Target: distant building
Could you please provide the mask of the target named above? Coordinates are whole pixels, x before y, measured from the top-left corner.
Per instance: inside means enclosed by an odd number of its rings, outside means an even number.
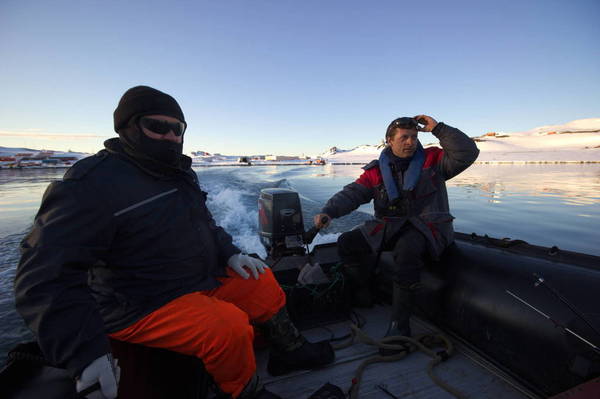
[[[270,155],[266,155],[265,158],[265,160],[270,161],[285,161],[298,160],[301,159],[297,156],[290,156]]]
[[[0,166],[1,168],[5,168],[16,167],[17,165],[17,160],[15,157],[7,156],[4,156],[0,157]]]
[[[42,160],[34,158],[28,157],[24,157],[23,159],[22,157],[18,163],[19,166],[24,167],[42,166]]]
[[[71,156],[53,156],[48,159],[55,160],[62,162],[66,162],[77,161],[79,158]]]

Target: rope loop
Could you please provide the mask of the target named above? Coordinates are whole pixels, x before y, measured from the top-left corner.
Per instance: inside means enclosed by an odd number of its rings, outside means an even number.
[[[461,392],[450,386],[433,374],[433,368],[440,363],[448,360],[454,351],[454,346],[450,340],[443,334],[425,334],[414,337],[400,336],[392,336],[377,340],[370,337],[359,328],[355,323],[350,324],[351,333],[351,337],[348,342],[338,345],[335,350],[350,346],[357,341],[368,345],[391,350],[399,351],[400,352],[392,355],[376,355],[363,360],[359,366],[352,381],[351,387],[348,389],[349,399],[357,399],[363,372],[368,365],[379,362],[391,362],[400,360],[406,357],[409,353],[419,350],[432,358],[427,367],[427,372],[431,379],[440,387],[455,397],[461,399],[467,398]],[[434,348],[442,348],[435,351]]]

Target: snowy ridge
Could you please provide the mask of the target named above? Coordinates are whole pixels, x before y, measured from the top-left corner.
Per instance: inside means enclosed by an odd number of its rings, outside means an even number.
[[[211,154],[207,152],[201,151],[194,151],[189,155],[192,159],[192,164],[210,164],[217,163],[221,164],[226,163],[237,163],[238,156],[226,156],[219,154]]]
[[[514,133],[510,133],[510,135],[518,135],[522,136],[541,135],[575,133],[589,133],[600,132],[600,118],[590,118],[586,119],[575,120],[562,125],[550,125],[538,127],[527,131]]]
[[[572,162],[600,162],[600,118],[591,118],[572,121],[561,125],[548,125],[521,132],[490,132],[474,138],[480,151],[477,163],[515,163]],[[363,145],[350,150],[341,150],[335,147],[320,155],[330,163],[366,163],[379,157],[381,146],[371,145]],[[425,145],[426,148],[432,146],[439,146],[439,142]]]
[[[488,133],[475,139],[481,152],[477,162],[600,162],[600,118],[590,118],[572,121],[562,125],[551,125],[539,127],[527,131],[511,133]]]
[[[348,163],[355,164],[357,163],[362,164],[370,162],[373,159],[377,159],[384,146],[383,144],[378,145],[374,145],[364,144],[366,145],[361,145],[350,150],[345,150],[334,147],[331,148],[318,156],[323,159],[328,163]]]
[[[590,118],[571,121],[561,125],[548,125],[521,132],[490,132],[474,138],[481,153],[475,163],[509,163],[600,162],[600,118]],[[247,158],[254,165],[315,164],[314,160],[321,158],[329,164],[365,164],[378,157],[384,144],[366,144],[347,150],[334,147],[311,159],[297,158],[284,161],[266,161],[264,156],[231,155],[213,154],[202,151],[195,151],[190,154],[194,166],[245,165],[240,159]],[[0,168],[17,167],[67,167],[76,161],[92,154],[83,153],[0,147]],[[438,142],[424,146],[439,146]]]

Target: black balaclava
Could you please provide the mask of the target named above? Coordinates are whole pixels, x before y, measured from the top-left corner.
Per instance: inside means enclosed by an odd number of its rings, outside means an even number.
[[[173,117],[185,123],[184,115],[176,100],[168,94],[147,86],[136,86],[126,91],[121,98],[117,107],[114,112],[114,129],[118,133],[124,151],[132,157],[153,169],[163,169],[167,171],[182,168],[182,155],[183,143],[176,143],[165,140],[155,140],[145,135],[137,124],[137,118],[146,115],[164,115]],[[154,165],[148,165],[153,161]]]

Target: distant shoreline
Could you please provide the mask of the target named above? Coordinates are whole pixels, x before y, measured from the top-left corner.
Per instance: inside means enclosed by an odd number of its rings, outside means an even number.
[[[600,163],[600,160],[573,161],[560,161],[555,160],[551,161],[475,161],[474,164],[595,164]]]
[[[337,166],[342,165],[364,165],[369,162],[330,162],[325,165],[294,163],[258,163],[250,165],[233,163],[221,164],[193,164],[191,168],[216,167],[238,167],[261,166],[300,166],[315,167],[331,165]],[[600,160],[574,161],[557,161],[552,161],[475,161],[474,164],[479,165],[521,165],[544,164],[600,164]],[[0,170],[36,170],[41,169],[45,170],[52,169],[66,169],[71,167],[69,166],[55,166],[49,167],[38,166],[34,167],[16,167],[6,168],[0,167]]]
[[[475,161],[474,164],[488,164],[492,165],[505,164],[596,164],[600,163],[600,160],[588,160],[586,161]],[[330,162],[329,165],[364,165],[369,162],[364,162],[360,163],[356,162]]]

